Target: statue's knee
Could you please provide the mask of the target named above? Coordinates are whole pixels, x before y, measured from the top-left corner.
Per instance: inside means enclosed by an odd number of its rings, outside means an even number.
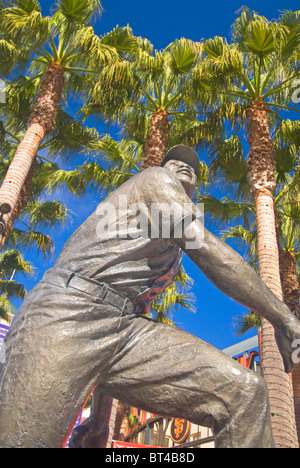
[[[252,401],[254,405],[266,405],[268,398],[268,393],[266,383],[264,379],[260,375],[253,372],[249,372],[246,377],[246,383],[247,391],[250,401]]]

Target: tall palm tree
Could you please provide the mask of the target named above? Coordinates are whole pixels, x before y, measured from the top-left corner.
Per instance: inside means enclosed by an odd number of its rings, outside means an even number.
[[[298,200],[294,198],[288,202],[285,197],[282,207],[278,206],[277,214],[278,218],[278,235],[280,271],[283,294],[283,300],[299,319],[300,301],[300,257],[299,238],[300,234],[299,215],[299,193]],[[253,254],[257,254],[256,250],[257,240],[257,234],[256,230],[251,232],[241,226],[231,229],[224,235],[224,239],[233,238],[249,246],[249,250],[253,259]],[[300,438],[300,364],[296,364],[292,376],[296,424],[298,439]],[[260,334],[261,320],[255,313],[251,312],[245,316],[236,320],[236,329],[240,335],[253,327],[257,327]],[[280,204],[280,195],[277,200]]]
[[[279,255],[281,279],[283,291],[283,300],[300,320],[300,246],[299,242],[300,230],[300,194],[299,190],[300,174],[300,168],[297,166],[292,177],[289,178],[279,194],[276,202],[281,204],[281,209],[277,210],[278,227]],[[292,376],[296,421],[296,425],[298,436],[298,440],[300,440],[300,365],[298,362],[295,366]]]
[[[207,41],[204,48],[207,55],[207,60],[204,66],[198,68],[194,74],[196,91],[204,90],[215,94],[221,105],[232,102],[243,107],[245,118],[241,123],[246,125],[250,151],[247,159],[251,189],[255,201],[258,239],[259,274],[273,292],[281,299],[283,298],[280,276],[279,257],[277,242],[274,204],[275,174],[275,150],[271,135],[270,118],[278,117],[278,110],[291,108],[286,104],[291,95],[294,79],[300,76],[298,67],[300,38],[300,12],[285,12],[277,22],[271,22],[248,9],[244,9],[233,26],[233,43],[229,45],[225,39],[218,37]],[[272,420],[274,436],[278,447],[293,447],[297,445],[294,423],[290,418],[290,409],[284,402],[283,395],[292,393],[291,379],[284,372],[282,360],[275,341],[273,328],[266,320],[262,320],[263,373],[268,387],[273,416]],[[282,433],[286,420],[290,420],[289,427]]]
[[[92,91],[90,100],[83,110],[84,116],[105,116],[122,125],[123,132],[127,138],[136,140],[144,144],[144,152],[142,162],[142,170],[154,166],[160,166],[168,148],[168,138],[172,125],[178,119],[183,119],[187,110],[194,116],[193,104],[189,100],[189,89],[192,70],[201,56],[201,44],[183,38],[172,43],[165,50],[153,52],[153,46],[147,41],[140,42],[135,54],[126,63],[129,78],[126,83],[115,79],[113,83],[111,76],[112,72],[111,67],[107,67],[106,73],[101,74]],[[111,101],[109,105],[103,104],[103,93],[107,86],[110,82]],[[178,131],[175,140],[182,142],[181,136]]]
[[[299,238],[300,232],[299,193],[300,171],[295,156],[300,146],[295,142],[294,130],[298,127],[298,123],[293,124],[283,121],[275,136],[276,152],[276,184],[275,201],[277,225],[277,237],[279,252],[280,272],[283,291],[283,300],[299,318],[299,309],[300,289],[299,285],[300,257]],[[220,200],[208,195],[202,195],[201,200],[206,208],[208,215],[205,219],[209,219],[219,228],[226,228],[223,234],[223,240],[229,239],[234,240],[236,245],[247,257],[253,268],[258,269],[257,236],[257,230],[255,214],[255,204],[249,197],[249,181],[245,176],[247,172],[247,167],[237,155],[232,152],[227,158],[220,158],[220,152],[218,155],[220,167],[214,159],[215,171],[222,179],[222,185],[231,187],[233,196],[238,192],[240,196],[233,199],[226,197]],[[261,318],[252,312],[236,320],[235,326],[239,335],[243,333],[256,326],[260,337],[261,331]],[[297,430],[299,438],[300,432],[300,410],[299,406],[300,396],[299,388],[300,366],[296,365],[292,376]],[[283,129],[285,134],[287,129],[289,130],[290,138],[282,138]],[[242,223],[236,226],[232,223]],[[221,144],[218,149],[222,151]]]
[[[62,170],[55,161],[60,159],[62,165],[69,165],[69,159],[74,157],[79,158],[89,157],[87,147],[99,137],[96,131],[83,126],[76,120],[67,115],[63,110],[59,109],[55,130],[48,136],[40,147],[25,183],[22,189],[16,206],[6,227],[6,234],[2,241],[2,245],[13,238],[15,233],[19,232],[18,238],[33,242],[40,242],[40,247],[46,252],[50,252],[53,246],[50,236],[38,233],[32,228],[33,224],[31,220],[30,236],[21,234],[20,230],[13,230],[13,236],[10,235],[14,222],[18,219],[26,221],[21,213],[27,213],[31,210],[33,216],[33,209],[37,215],[36,206],[49,190],[54,181],[59,188],[67,189],[76,196],[83,196],[86,192],[86,184],[82,181],[79,171]],[[24,86],[24,78],[22,77],[8,87],[7,103],[0,111],[0,115],[3,119],[0,126],[0,183],[4,179],[16,151],[26,132],[27,117],[29,113],[32,100],[30,85],[27,90]],[[44,205],[43,215],[52,216],[53,226],[56,218],[58,223],[66,220],[67,208],[61,203],[47,201]],[[43,157],[47,151],[47,158]],[[19,93],[21,88],[23,92]]]
[[[4,223],[8,223],[12,213],[16,206],[22,189],[30,172],[38,150],[45,136],[54,129],[59,107],[67,80],[71,87],[67,87],[66,92],[79,89],[85,75],[108,63],[121,62],[122,58],[116,48],[109,45],[109,40],[101,40],[95,33],[89,22],[102,10],[100,0],[58,0],[51,17],[43,17],[38,0],[16,0],[6,8],[1,8],[1,29],[5,33],[6,42],[11,41],[17,51],[20,64],[25,63],[23,67],[31,73],[37,72],[40,84],[37,91],[37,97],[30,114],[28,128],[17,150],[0,190],[0,207],[2,211]],[[119,30],[116,28],[114,36],[118,36]],[[4,227],[1,236],[5,235]],[[0,47],[4,46],[0,40]]]

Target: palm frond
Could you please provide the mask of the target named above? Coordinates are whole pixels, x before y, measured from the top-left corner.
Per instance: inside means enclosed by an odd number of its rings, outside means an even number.
[[[221,200],[209,195],[201,195],[198,199],[198,201],[204,204],[205,212],[213,226],[220,228],[220,226],[225,226],[232,222],[242,222],[245,227],[249,229],[252,224],[254,220],[255,214],[254,216],[255,209],[253,203],[241,202],[229,199],[225,197]]]
[[[289,180],[289,174],[293,169],[295,165],[295,161],[296,157],[293,147],[289,146],[281,146],[276,149],[276,173],[277,191],[280,190],[280,187],[285,185]]]
[[[0,294],[8,299],[16,298],[17,299],[24,299],[25,296],[27,291],[26,290],[23,285],[20,284],[14,281],[12,281],[0,279]]]
[[[31,41],[35,43],[45,40],[48,34],[50,22],[48,17],[43,18],[38,0],[19,0],[15,2],[13,6],[3,10],[3,14],[2,18],[3,22],[3,27],[14,40],[28,46]]]
[[[112,63],[120,59],[117,50],[109,44],[105,43],[95,32],[93,27],[89,26],[80,31],[80,44],[84,53],[89,54],[90,60],[94,68],[99,70],[99,67],[105,65]]]
[[[166,50],[170,55],[170,64],[175,75],[183,75],[192,71],[196,61],[197,54],[200,55],[199,52],[200,47],[196,47],[195,43],[193,41],[181,38],[168,46]]]
[[[250,52],[258,56],[262,60],[269,56],[273,52],[275,51],[276,45],[276,29],[273,24],[268,22],[258,19],[250,22],[247,29],[246,36],[244,40],[244,44]]]
[[[108,164],[110,168],[116,167],[129,170],[131,172],[139,172],[138,164],[140,163],[142,156],[142,150],[141,145],[134,140],[130,140],[124,139],[118,142],[109,135],[105,135],[105,136],[98,140],[95,144],[93,148],[98,151],[99,156],[105,160]]]
[[[51,257],[54,251],[55,246],[53,241],[51,237],[40,232],[37,232],[32,230],[26,231],[13,227],[7,237],[6,245],[13,248],[17,248],[23,251],[23,250],[28,249],[29,251],[33,248],[40,252],[44,255],[44,258]]]
[[[14,249],[10,249],[0,254],[0,274],[1,278],[11,276],[12,272],[16,271],[23,274],[30,274],[33,272],[33,268],[30,262],[24,260],[23,256],[18,250]]]
[[[0,254],[0,317],[9,322],[9,315],[11,312],[11,307],[10,300],[15,299],[23,299],[27,293],[25,287],[16,280],[16,276],[20,274],[25,276],[33,274],[33,267],[30,262],[26,261],[21,253],[15,249],[10,249]]]
[[[56,8],[62,13],[69,23],[85,23],[95,18],[101,14],[103,10],[102,5],[100,0],[58,0],[56,4]]]
[[[67,190],[74,195],[78,197],[82,197],[86,192],[86,185],[82,178],[80,169],[75,169],[71,170],[61,169],[54,163],[46,163],[41,167],[44,168],[40,171],[39,178],[39,183],[41,187],[47,188],[48,191],[52,193],[57,190]]]
[[[46,229],[56,229],[61,227],[65,224],[68,219],[69,211],[63,203],[58,201],[47,201],[43,203],[38,201],[33,201],[35,202],[28,203],[22,214],[26,220],[27,218],[31,228],[31,229],[35,230],[43,228]]]
[[[235,330],[236,335],[242,335],[246,333],[248,331],[254,328],[258,328],[257,329],[261,327],[261,317],[257,314],[254,312],[250,312],[250,313],[244,316],[239,317],[235,317],[233,325]]]
[[[116,27],[110,32],[101,37],[101,43],[116,50],[120,55],[120,57],[124,57],[124,55],[135,51],[137,44],[137,39],[133,35],[132,29],[128,26],[124,27]],[[140,44],[140,40],[138,43]]]
[[[140,171],[140,164],[143,154],[143,146],[134,140],[128,140],[124,139],[118,142],[108,135],[106,135],[95,143],[92,149],[101,161],[101,164],[94,162],[85,162],[79,169],[83,183],[98,194],[106,194],[120,186]]]
[[[0,296],[0,318],[4,320],[9,323],[10,319],[11,307],[10,300],[3,296]]]
[[[180,307],[182,307],[195,313],[195,298],[193,293],[188,292],[193,283],[193,281],[186,273],[183,266],[172,284],[163,291],[154,302],[151,309],[150,314],[154,320],[175,326],[175,321],[174,323],[171,317]]]
[[[222,240],[227,241],[225,240],[231,239],[235,240],[239,248],[242,252],[246,247],[246,254],[249,260],[254,267],[257,259],[256,247],[257,249],[257,233],[256,229],[254,230],[250,230],[241,225],[234,227],[229,227],[224,233],[223,231]]]
[[[0,76],[4,77],[8,75],[13,69],[16,65],[15,63],[15,59],[19,56],[19,51],[14,42],[10,39],[1,38],[1,32],[0,34],[0,57],[1,65]]]
[[[90,149],[99,138],[99,135],[95,129],[83,125],[77,120],[71,117],[60,109],[57,119],[56,128],[55,130],[44,143],[43,147],[47,148],[49,157],[54,161],[58,159],[63,159],[68,161],[72,156],[78,157],[79,154],[83,154],[87,155]]]

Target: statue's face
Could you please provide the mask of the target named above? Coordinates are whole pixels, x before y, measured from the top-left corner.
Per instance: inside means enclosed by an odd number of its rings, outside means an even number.
[[[180,181],[184,187],[187,193],[190,197],[193,195],[197,181],[197,175],[196,175],[193,167],[184,162],[176,160],[171,160],[166,163],[164,167],[176,176]]]

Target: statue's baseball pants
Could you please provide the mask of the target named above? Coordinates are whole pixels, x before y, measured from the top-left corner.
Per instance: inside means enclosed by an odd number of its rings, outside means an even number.
[[[55,269],[48,272],[40,283],[27,296],[7,336],[5,362],[0,373],[0,447],[47,448],[63,447],[70,435],[75,422],[86,400],[96,386],[113,397],[131,405],[159,415],[185,418],[194,423],[212,428],[215,435],[217,447],[274,447],[266,387],[262,378],[253,372],[246,369],[213,347],[192,335],[177,328],[159,323],[135,314],[127,314],[97,297],[69,286],[68,282],[71,272]]]

